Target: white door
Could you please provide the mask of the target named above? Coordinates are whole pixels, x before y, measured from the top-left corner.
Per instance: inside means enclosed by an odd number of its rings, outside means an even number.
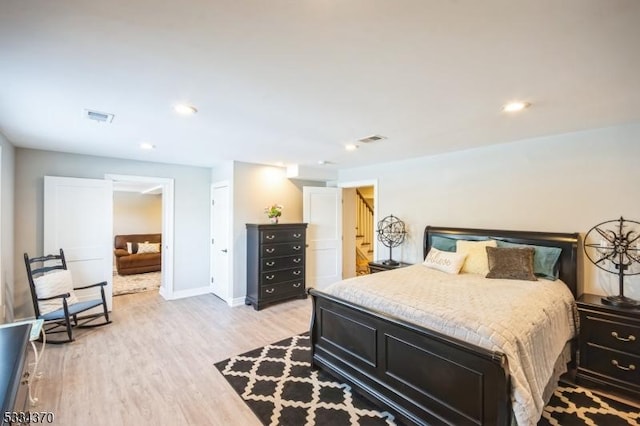
[[[230,257],[229,230],[230,204],[228,183],[218,183],[211,186],[211,199],[212,203],[211,214],[211,292],[230,304],[232,296],[229,286],[229,261]]]
[[[106,281],[105,293],[109,309],[111,309],[112,285],[113,228],[112,219],[113,205],[112,182],[108,180],[87,179],[44,176],[44,254],[56,254],[61,247],[64,251],[68,267],[71,272],[76,286],[86,285]],[[99,294],[99,290],[91,289],[77,292],[78,299],[85,300],[94,298]]]
[[[307,269],[306,276],[307,286],[320,289],[342,278],[342,188],[314,187],[303,187],[303,221],[308,223],[307,234]]]

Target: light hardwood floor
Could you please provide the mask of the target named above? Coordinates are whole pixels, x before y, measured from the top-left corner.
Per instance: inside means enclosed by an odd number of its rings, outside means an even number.
[[[56,425],[80,425],[257,425],[261,424],[213,365],[218,361],[308,330],[311,308],[310,300],[295,300],[268,307],[258,312],[247,306],[231,308],[212,294],[167,302],[154,291],[114,297],[112,324],[94,329],[78,330],[75,341],[64,345],[47,345],[41,366],[44,376],[35,386],[39,401],[34,410],[54,412]]]

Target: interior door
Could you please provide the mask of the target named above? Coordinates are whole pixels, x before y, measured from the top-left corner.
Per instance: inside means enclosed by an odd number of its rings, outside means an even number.
[[[231,294],[229,286],[229,262],[230,258],[229,249],[229,226],[230,208],[229,185],[226,183],[212,184],[211,193],[212,206],[211,215],[211,289],[212,293],[229,303],[231,299]]]
[[[306,276],[307,286],[320,289],[334,282],[342,279],[342,188],[314,187],[303,187],[303,221],[308,223],[307,234],[307,269]]]
[[[91,284],[107,280],[105,290],[109,311],[112,305],[113,243],[113,203],[112,182],[107,180],[44,176],[44,254],[57,253],[61,247],[64,251],[68,267],[72,274],[75,286]],[[96,297],[92,290],[77,291],[77,296],[81,301]]]

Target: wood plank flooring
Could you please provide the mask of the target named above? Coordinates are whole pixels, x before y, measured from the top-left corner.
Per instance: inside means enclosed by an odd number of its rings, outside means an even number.
[[[311,308],[310,300],[296,300],[275,305],[257,312],[246,306],[231,308],[212,294],[167,302],[154,291],[114,297],[112,324],[94,329],[77,330],[75,342],[62,345],[47,345],[41,367],[45,376],[36,383],[36,393],[40,400],[33,411],[49,411],[55,414],[55,424],[68,426],[79,425],[260,425],[257,419],[214,367],[214,363],[238,354],[308,330]]]

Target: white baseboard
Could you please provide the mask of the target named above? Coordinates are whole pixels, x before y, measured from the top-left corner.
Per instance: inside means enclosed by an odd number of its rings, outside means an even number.
[[[245,298],[244,296],[242,297],[234,298],[227,301],[228,305],[231,307],[235,307],[240,306],[245,304]]]
[[[191,289],[175,291],[170,294],[164,290],[162,286],[160,290],[160,295],[167,300],[174,300],[184,298],[197,296],[211,293],[211,290],[209,286],[204,286],[206,287],[202,287]]]

